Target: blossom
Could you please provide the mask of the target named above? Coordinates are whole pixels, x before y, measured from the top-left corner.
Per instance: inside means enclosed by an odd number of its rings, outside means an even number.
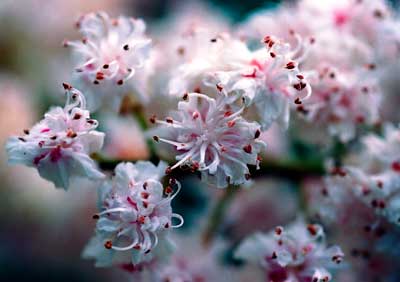
[[[141,20],[121,16],[115,19],[111,18],[104,12],[97,12],[84,15],[78,21],[77,26],[83,37],[81,41],[65,41],[64,45],[72,47],[75,56],[76,68],[76,79],[85,89],[89,96],[89,104],[94,110],[100,106],[110,106],[114,109],[119,107],[122,97],[127,94],[135,94],[138,102],[146,103],[148,99],[145,93],[148,74],[150,70],[148,64],[150,56],[151,46],[151,40],[145,34],[145,23]]]
[[[41,177],[53,182],[57,188],[61,188],[68,189],[71,178],[80,177],[84,177],[95,180],[101,179],[105,176],[97,170],[95,163],[88,155],[101,149],[104,138],[104,134],[95,130],[98,124],[96,120],[90,119],[90,113],[85,108],[85,99],[81,92],[67,84],[63,84],[67,94],[67,100],[64,108],[58,107],[53,108],[45,114],[44,119],[38,123],[29,130],[25,128],[23,136],[14,136],[9,139],[6,145],[6,149],[9,157],[9,163],[14,164],[23,164],[30,167],[36,167]]]
[[[181,216],[172,212],[171,202],[180,190],[180,184],[172,179],[170,185],[164,189],[160,181],[167,165],[161,161],[157,167],[148,161],[140,161],[135,164],[129,163],[120,163],[115,170],[115,175],[111,181],[104,184],[99,191],[99,206],[100,212],[94,215],[94,219],[98,219],[96,227],[96,233],[83,252],[83,257],[96,259],[96,266],[103,267],[113,265],[137,265],[144,262],[149,262],[158,254],[162,257],[168,254],[172,246],[167,236],[169,229],[179,227],[184,223]],[[180,221],[177,225],[173,225],[172,221],[173,217]],[[177,186],[177,190],[173,192],[173,186]]]
[[[244,75],[252,79],[259,85],[259,89],[253,101],[258,114],[260,118],[260,122],[264,130],[268,128],[272,122],[277,121],[286,128],[288,126],[290,105],[295,105],[298,111],[302,111],[302,101],[310,97],[312,92],[310,84],[307,79],[308,73],[301,73],[299,66],[307,56],[309,46],[313,41],[308,42],[304,41],[298,34],[292,33],[296,41],[295,49],[290,44],[271,36],[266,36],[263,40],[265,47],[255,52],[254,58],[251,62],[251,72]]]
[[[178,102],[178,111],[173,114],[176,118],[168,117],[164,120],[151,119],[155,122],[162,125],[160,133],[164,132],[167,138],[154,136],[154,140],[163,142],[173,145],[179,153],[175,158],[179,161],[166,171],[170,171],[180,166],[186,166],[195,171],[199,170],[203,180],[220,187],[225,187],[229,184],[238,185],[248,182],[250,175],[247,164],[258,166],[259,160],[258,155],[265,145],[262,141],[258,140],[260,133],[260,126],[255,122],[249,123],[240,116],[245,106],[235,109],[234,105],[227,103],[231,98],[221,94],[216,100],[200,93],[191,93],[184,96],[185,101]]]
[[[290,103],[295,101],[299,104],[299,100],[311,96],[311,87],[307,80],[307,73],[300,72],[299,65],[307,55],[308,43],[304,41],[296,34],[292,33],[296,45],[293,49],[290,44],[282,41],[272,36],[266,36],[263,40],[266,48],[251,51],[245,43],[227,33],[220,33],[212,39],[207,33],[196,30],[189,34],[188,48],[185,48],[185,59],[173,73],[169,84],[170,94],[182,96],[185,92],[199,92],[213,97],[213,87],[210,91],[210,77],[217,76],[216,80],[222,80],[216,84],[225,88],[228,82],[230,90],[239,92],[247,99],[248,104],[254,106],[263,130],[267,129],[273,121],[279,121],[287,127],[289,117]]]
[[[344,255],[338,246],[326,247],[324,240],[325,236],[322,227],[316,224],[312,224],[306,225],[303,220],[299,219],[286,228],[278,226],[268,234],[257,233],[247,238],[240,244],[235,254],[236,257],[247,261],[261,264],[267,272],[268,277],[268,281],[285,282],[304,282],[308,281],[319,282],[331,281],[331,272],[342,260]]]
[[[357,70],[348,71],[343,68],[339,69],[329,64],[321,64],[318,68],[318,77],[312,80],[313,84],[313,94],[311,98],[303,103],[303,113],[306,120],[313,123],[317,126],[324,127],[328,132],[330,136],[336,136],[343,142],[347,142],[353,139],[356,135],[358,125],[376,125],[380,120],[380,116],[379,111],[382,98],[382,93],[377,80],[372,77],[375,73],[373,64]]]
[[[207,247],[201,245],[201,241],[199,236],[194,235],[186,238],[182,237],[178,237],[180,244],[180,248],[172,256],[168,263],[161,264],[157,265],[152,272],[154,282],[175,281],[173,282],[196,281],[212,282],[223,281],[240,281],[234,277],[235,271],[231,268],[222,265],[218,260],[218,256],[222,252],[225,245],[222,241],[218,241]]]
[[[379,137],[373,134],[367,135],[362,139],[363,149],[353,162],[346,165],[345,168],[349,173],[348,180],[351,184],[356,194],[369,206],[376,212],[396,224],[400,224],[400,130],[392,125],[385,125],[383,137]]]

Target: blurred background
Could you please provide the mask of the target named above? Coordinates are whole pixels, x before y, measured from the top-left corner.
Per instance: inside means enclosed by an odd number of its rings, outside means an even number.
[[[180,0],[32,0],[0,0],[0,145],[2,149],[9,135],[20,134],[22,129],[31,127],[51,105],[63,105],[64,99],[61,83],[68,82],[70,72],[73,67],[68,51],[61,46],[64,39],[75,39],[79,37],[74,25],[79,16],[88,12],[103,10],[113,16],[123,15],[143,18],[147,22],[149,34],[157,34],[162,37],[163,26],[172,26],[177,17],[189,21],[203,21],[212,26],[226,26],[238,24],[259,9],[273,9],[282,2],[292,2],[273,0],[229,0],[188,1]],[[91,219],[96,210],[96,188],[90,183],[76,183],[69,192],[54,189],[53,185],[40,178],[35,170],[20,166],[8,167],[4,148],[0,152],[0,281],[94,281],[98,282],[125,279],[128,274],[114,269],[95,269],[92,261],[81,260],[81,251],[93,233],[95,222]],[[227,214],[224,231],[234,243],[257,229],[267,231],[277,225],[283,225],[294,219],[299,205],[293,184],[262,180],[257,185],[268,186],[272,189],[260,189],[248,194],[240,194],[233,202]],[[105,150],[109,156],[126,160],[147,158],[148,150],[135,121],[127,119],[96,117],[104,121],[101,126],[107,133]],[[195,178],[189,178],[182,184],[191,188],[182,190],[175,203],[174,211],[185,215],[185,227],[179,231],[189,236],[195,233],[214,203],[214,194],[221,193],[215,189],[205,187]],[[311,149],[301,143],[284,144],[281,133],[272,128],[264,139],[268,141],[270,157],[280,154],[288,148],[304,158],[308,156]],[[249,218],[257,219],[268,218],[263,222],[252,222]],[[228,253],[224,259],[228,262],[232,256]],[[281,202],[285,202],[285,208],[281,209]],[[397,0],[391,0],[392,4],[397,4]]]
[[[39,177],[36,170],[20,166],[8,167],[4,148],[5,141],[10,135],[19,134],[22,129],[31,127],[51,105],[64,104],[61,83],[68,80],[69,73],[72,68],[68,52],[62,46],[62,41],[66,38],[79,38],[73,25],[79,16],[88,12],[103,10],[113,16],[122,15],[145,18],[150,33],[179,14],[185,17],[214,14],[220,23],[234,23],[245,19],[252,11],[264,7],[273,8],[280,1],[229,1],[129,0],[51,0],[0,0],[0,7],[0,147],[0,175],[1,179],[0,196],[0,281],[95,281],[99,282],[120,279],[127,274],[111,269],[95,269],[92,261],[84,261],[80,256],[82,249],[92,234],[95,224],[90,218],[95,211],[96,191],[89,183],[78,183],[68,192],[57,190],[49,183]],[[147,147],[141,138],[133,138],[137,132],[134,121],[120,121],[116,118],[110,118],[104,126],[115,129],[107,137],[108,146],[105,150],[121,158],[130,159],[147,157]],[[190,232],[191,227],[196,226],[207,211],[209,199],[203,187],[189,179],[191,189],[184,189],[177,201],[175,208],[178,213],[185,214],[186,228],[181,232]],[[112,147],[115,139],[129,140],[118,148]],[[266,231],[277,222],[268,222]],[[237,228],[232,224],[231,229]],[[288,210],[295,210],[294,206]]]

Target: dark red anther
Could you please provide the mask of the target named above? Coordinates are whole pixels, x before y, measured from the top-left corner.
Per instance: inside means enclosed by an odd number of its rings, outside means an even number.
[[[110,241],[106,241],[104,245],[105,248],[107,249],[111,249],[112,247],[112,242]]]
[[[313,225],[314,224],[309,224],[308,226],[307,224],[307,229],[312,236],[318,235],[317,234],[317,230],[318,232],[317,226]]]
[[[145,217],[143,216],[139,216],[137,221],[141,224],[144,224],[145,222]]]
[[[397,161],[393,162],[391,166],[393,171],[400,173],[400,161]]]
[[[252,152],[252,148],[251,144],[249,144],[245,146],[244,145],[243,149],[246,153],[251,154]]]
[[[275,230],[275,234],[279,236],[280,235],[281,235],[283,231],[282,227],[276,227]]]
[[[172,171],[171,167],[167,167],[165,171],[165,174],[171,174],[172,172]]]
[[[126,51],[130,50],[129,49],[129,45],[127,44],[123,46],[123,49]]]
[[[307,84],[301,81],[300,82],[293,85],[294,88],[299,91],[303,90],[305,88]]]
[[[187,101],[189,97],[189,94],[188,93],[184,93],[183,97],[181,98],[185,101]]]
[[[294,103],[299,105],[302,104],[302,100],[301,102],[300,98],[296,98],[294,102]]]
[[[295,64],[292,60],[290,63],[289,61],[286,65],[286,68],[290,70],[295,68]]]
[[[224,113],[224,117],[228,117],[232,115],[232,111],[229,110]]]
[[[234,122],[236,121],[228,121],[227,124],[228,127],[230,128],[234,127],[236,123]]]
[[[246,175],[245,173],[245,178],[247,181],[251,179],[251,174],[247,173]]]
[[[104,73],[100,72],[97,72],[96,75],[96,79],[99,80],[103,80],[104,78]]]
[[[261,131],[258,129],[257,129],[254,136],[255,139],[259,138],[261,134]]]
[[[71,90],[72,88],[72,86],[66,83],[62,83],[64,89],[67,90]]]
[[[101,217],[97,214],[95,214],[91,217],[96,220],[100,218]]]
[[[216,87],[219,92],[221,92],[223,90],[223,86],[222,85],[218,83],[217,85],[216,83]]]
[[[174,191],[173,190],[171,186],[167,186],[165,189],[165,194],[169,195],[170,194]]]
[[[154,137],[153,135],[153,139],[155,142],[159,142],[159,137],[155,135]]]
[[[122,80],[118,80],[117,83],[119,85],[123,85],[123,80],[121,79]]]

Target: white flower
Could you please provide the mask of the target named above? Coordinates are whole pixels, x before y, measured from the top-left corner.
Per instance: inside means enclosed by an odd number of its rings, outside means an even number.
[[[297,43],[294,49],[291,45],[271,36],[266,36],[263,40],[266,47],[255,52],[254,57],[251,62],[251,72],[243,75],[253,80],[259,85],[259,89],[253,101],[259,116],[262,128],[266,129],[270,126],[272,122],[277,121],[286,128],[288,126],[290,105],[293,103],[297,105],[297,110],[302,111],[302,100],[307,99],[312,93],[311,87],[307,80],[307,74],[300,72],[299,65],[307,56],[309,43],[303,41],[299,35],[292,33]]]
[[[379,214],[384,216],[390,221],[396,224],[400,224],[400,130],[390,125],[386,125],[384,129],[384,137],[379,137],[372,134],[364,137],[362,141],[364,146],[362,152],[359,154],[354,162],[345,167],[349,172],[348,181],[353,188],[355,192],[362,200]]]
[[[6,149],[9,157],[9,163],[14,164],[24,164],[24,165],[37,168],[40,176],[54,183],[57,188],[61,188],[68,189],[70,182],[70,178],[79,177],[86,177],[90,179],[100,179],[105,176],[97,169],[95,163],[88,155],[99,150],[103,146],[104,134],[95,130],[98,124],[96,120],[90,119],[90,113],[85,108],[85,100],[82,93],[68,85],[64,84],[67,96],[67,101],[64,108],[59,107],[55,107],[45,114],[44,119],[30,129],[24,129],[24,136],[18,137],[14,136],[9,139],[6,145]]]
[[[317,282],[326,282],[331,280],[331,276],[330,271],[335,268],[337,264],[341,263],[344,255],[338,246],[334,246],[327,248],[323,240],[325,236],[321,226],[314,224],[306,225],[303,220],[299,219],[286,228],[279,227],[267,234],[258,233],[251,236],[243,241],[236,251],[235,256],[240,259],[259,264],[264,267],[267,272],[268,281],[304,282],[308,281]]]
[[[135,265],[151,260],[157,254],[163,257],[170,252],[171,246],[167,234],[169,229],[179,227],[184,223],[181,216],[172,212],[171,201],[179,192],[180,184],[171,179],[170,185],[164,189],[159,179],[164,175],[166,164],[162,162],[156,167],[150,162],[139,161],[135,164],[129,163],[122,163],[117,166],[112,181],[103,185],[99,192],[99,200],[100,212],[93,217],[99,220],[96,226],[96,234],[85,249],[83,253],[84,258],[96,258],[96,266],[124,265],[131,264]],[[173,225],[172,218],[176,218],[180,221],[178,225]],[[174,194],[172,186],[178,186]]]
[[[300,99],[309,97],[311,93],[311,88],[307,80],[306,74],[300,72],[298,66],[307,55],[308,43],[303,42],[297,34],[292,34],[297,44],[292,50],[291,45],[270,36],[266,36],[263,41],[266,47],[252,52],[245,43],[225,33],[211,39],[207,33],[196,32],[191,35],[193,43],[187,49],[189,54],[186,59],[173,74],[169,85],[170,93],[181,96],[187,92],[197,92],[212,96],[216,85],[241,93],[246,99],[248,105],[252,104],[258,114],[260,123],[263,130],[267,129],[273,121],[278,121],[286,127],[288,123],[290,103],[301,103]],[[210,90],[210,84],[214,75],[216,77],[214,87]]]
[[[313,122],[317,125],[325,127],[331,136],[336,136],[343,142],[347,142],[353,139],[356,135],[357,125],[363,124],[370,125],[376,124],[380,119],[379,111],[382,98],[380,88],[376,80],[372,76],[375,71],[365,69],[363,72],[359,71],[347,71],[343,69],[337,69],[327,64],[322,64],[318,69],[318,77],[313,84],[313,96],[303,104],[305,117],[308,121]]]
[[[191,93],[184,97],[185,101],[178,102],[178,111],[174,113],[175,119],[167,117],[165,121],[157,120],[153,121],[162,124],[168,138],[154,136],[154,140],[172,144],[180,154],[175,158],[179,161],[167,170],[170,171],[180,166],[189,166],[193,171],[200,170],[203,179],[219,187],[225,187],[229,184],[240,185],[249,180],[250,173],[247,164],[258,165],[259,161],[258,155],[265,145],[262,141],[258,140],[260,133],[260,126],[255,122],[249,123],[240,116],[245,106],[235,110],[235,105],[227,103],[231,98],[221,94],[216,100],[200,93]]]
[[[147,63],[150,56],[151,45],[151,41],[145,34],[145,23],[141,20],[121,16],[115,19],[111,18],[104,12],[86,14],[81,17],[77,24],[77,26],[83,37],[82,41],[65,41],[65,46],[71,46],[77,63],[76,72],[78,82],[84,87],[85,93],[91,94],[88,98],[89,106],[94,109],[101,105],[118,109],[122,96],[129,94],[135,94],[140,102],[145,103],[149,99],[146,95],[146,80],[148,69]]]
[[[181,97],[185,92],[200,92],[205,94],[203,87],[203,79],[208,75],[221,71],[239,71],[246,67],[251,60],[252,53],[243,42],[237,39],[233,38],[228,33],[220,33],[216,35],[212,35],[204,30],[194,28],[188,33],[183,35],[185,40],[180,50],[184,50],[182,63],[172,73],[172,77],[169,83],[169,91],[171,95],[176,95]]]

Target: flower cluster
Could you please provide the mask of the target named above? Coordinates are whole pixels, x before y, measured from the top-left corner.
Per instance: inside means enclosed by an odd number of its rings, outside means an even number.
[[[331,270],[337,267],[342,261],[344,254],[338,246],[326,247],[324,241],[324,233],[321,226],[314,224],[306,225],[302,219],[298,219],[297,221],[285,228],[279,226],[273,231],[267,234],[257,233],[244,240],[238,248],[236,252],[236,257],[251,262],[260,264],[267,272],[268,281],[291,282],[304,282],[308,281],[317,282],[326,282],[331,281]]]
[[[64,46],[73,48],[73,53],[76,63],[76,80],[85,92],[90,98],[89,105],[92,109],[96,109],[101,106],[106,107],[111,107],[118,110],[123,96],[129,94],[134,94],[141,103],[147,102],[145,73],[149,71],[148,63],[151,49],[151,41],[145,34],[145,24],[142,20],[124,17],[114,18],[110,18],[105,12],[97,12],[84,15],[79,20],[76,25],[83,37],[80,41],[65,41]]]
[[[66,190],[82,178],[97,188],[98,202],[93,217],[96,223],[94,235],[84,249],[82,257],[94,260],[97,267],[114,267],[127,271],[135,280],[173,282],[256,281],[258,273],[245,269],[260,266],[267,282],[399,281],[400,233],[400,134],[397,104],[388,97],[392,91],[396,97],[399,82],[393,73],[399,69],[400,37],[398,17],[384,0],[299,0],[294,3],[281,5],[274,9],[253,14],[237,26],[230,26],[224,18],[198,4],[190,4],[160,25],[150,25],[151,36],[146,33],[144,20],[121,16],[113,18],[104,12],[94,12],[81,16],[75,24],[82,39],[63,43],[70,50],[74,67],[66,71],[82,92],[65,83],[66,102],[64,107],[52,107],[38,124],[7,140],[6,146],[9,162],[36,168],[41,177]],[[183,226],[183,213],[188,215],[185,226],[190,233],[177,235],[170,231]],[[90,111],[94,111],[102,129],[108,133],[103,151],[104,134],[96,130],[99,124]],[[278,155],[265,145],[282,147]],[[203,219],[197,208],[209,209]],[[388,114],[387,104],[393,104],[394,114]],[[347,267],[339,267],[345,256]],[[207,186],[227,189],[202,189]]]
[[[390,221],[396,224],[400,224],[400,130],[388,124],[384,129],[384,137],[379,137],[373,134],[364,137],[362,141],[364,146],[362,152],[358,154],[356,159],[346,166],[348,173],[347,179],[358,197],[359,197],[368,205],[379,214],[383,215]]]
[[[96,258],[96,265],[102,267],[114,264],[121,265],[137,264],[149,261],[156,255],[165,256],[171,247],[166,237],[168,229],[180,227],[183,223],[183,219],[180,215],[172,213],[171,204],[172,199],[176,196],[180,188],[180,184],[172,179],[170,183],[178,188],[174,193],[172,186],[168,186],[164,189],[160,181],[166,167],[165,163],[160,162],[157,167],[151,163],[142,161],[135,164],[129,163],[122,163],[117,166],[112,181],[104,184],[99,190],[99,206],[100,212],[94,215],[93,219],[98,219],[95,237],[90,241],[83,254],[84,258]],[[173,217],[179,220],[178,225],[172,222]],[[163,236],[163,240],[158,239]]]
[[[264,146],[263,142],[258,139],[261,132],[258,123],[249,123],[240,116],[244,107],[236,110],[226,103],[227,98],[222,95],[216,100],[200,93],[190,93],[185,96],[185,101],[179,102],[175,120],[168,116],[165,121],[153,119],[158,123],[166,126],[165,134],[169,139],[154,136],[154,140],[164,142],[173,145],[180,154],[176,157],[178,162],[166,170],[170,171],[180,166],[185,166],[194,171],[200,170],[203,179],[220,187],[225,187],[229,184],[242,184],[250,179],[250,174],[247,164],[258,166],[260,160],[258,155]]]
[[[302,0],[292,6],[283,6],[273,13],[268,11],[255,14],[241,28],[239,34],[249,41],[264,35],[272,30],[279,36],[293,42],[292,36],[294,32],[305,38],[311,38],[313,47],[308,49],[307,55],[301,60],[302,68],[312,71],[308,78],[313,90],[312,98],[299,105],[298,109],[304,116],[306,120],[315,124],[322,130],[326,129],[331,136],[336,136],[344,142],[348,142],[356,136],[359,125],[373,125],[380,122],[380,106],[382,99],[382,91],[379,79],[386,64],[398,56],[398,35],[394,30],[395,20],[389,8],[384,1],[376,1],[372,0],[360,1],[345,0],[341,1],[325,1],[321,3],[316,1]]]
[[[64,88],[66,92],[67,100],[64,108],[58,107],[53,108],[45,114],[44,119],[30,129],[24,129],[24,135],[11,137],[6,144],[6,148],[9,158],[9,163],[14,164],[23,164],[27,166],[37,168],[40,176],[54,183],[55,187],[67,189],[70,185],[71,178],[78,177],[84,177],[95,180],[104,178],[104,176],[96,167],[95,162],[91,159],[89,155],[101,149],[103,142],[104,134],[95,130],[98,125],[97,121],[90,118],[89,110],[86,110],[86,103],[83,94],[76,89],[65,83]]]

